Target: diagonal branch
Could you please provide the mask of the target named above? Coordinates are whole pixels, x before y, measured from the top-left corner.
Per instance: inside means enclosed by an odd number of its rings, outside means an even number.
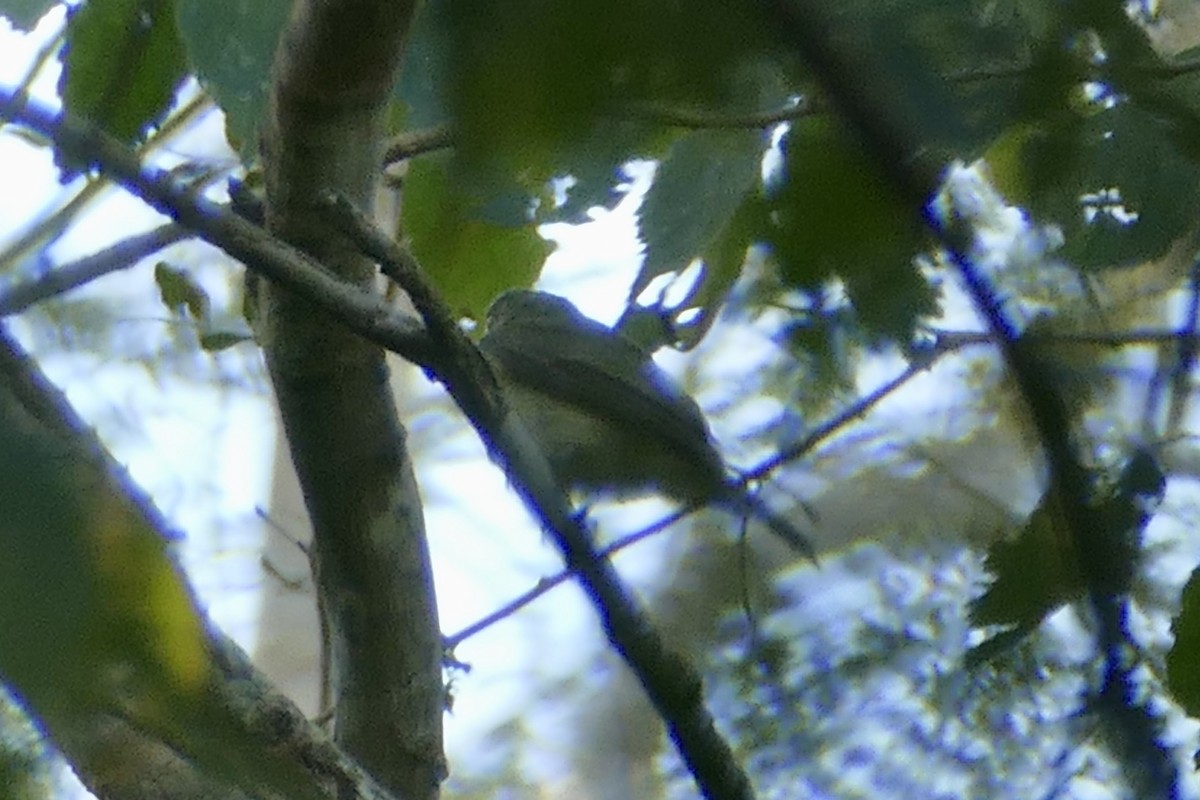
[[[184,742],[165,742],[156,732],[100,706],[70,707],[62,703],[47,703],[32,709],[53,734],[73,766],[91,787],[104,786],[106,798],[161,796],[164,785],[185,792],[176,796],[199,798],[240,798],[246,795],[230,792],[228,781],[232,774],[269,791],[255,796],[387,800],[391,797],[363,769],[338,748],[256,669],[239,646],[213,626],[206,626],[210,660],[221,680],[206,701],[224,726],[217,729],[231,742],[252,742],[262,748],[259,756],[245,752],[243,764],[212,763],[176,749],[199,745],[214,732],[201,728],[185,731]],[[17,413],[32,422],[32,435],[53,452],[63,452],[62,464],[78,475],[81,484],[109,497],[123,512],[105,521],[104,525],[133,524],[169,543],[178,537],[161,513],[119,465],[93,431],[80,419],[62,394],[0,324],[0,417],[11,426]],[[85,651],[59,651],[62,659],[89,665],[100,656],[95,644]],[[47,629],[38,633],[51,638],[63,632]],[[99,683],[112,691],[110,675]],[[8,454],[8,459],[29,457],[27,453]],[[246,762],[254,764],[253,774],[245,774]],[[79,497],[69,497],[62,502],[80,503]],[[306,781],[297,786],[293,777]]]
[[[505,463],[509,475],[547,529],[555,532],[569,567],[582,575],[611,642],[637,675],[668,728],[671,737],[706,797],[732,800],[754,797],[750,783],[704,705],[701,679],[689,664],[667,648],[611,565],[593,552],[587,532],[566,504],[564,496],[554,484],[544,458],[502,410],[498,396],[487,377],[469,371],[478,354],[458,349],[458,356],[447,356],[418,321],[400,315],[373,296],[333,277],[313,258],[275,239],[260,228],[176,185],[164,172],[141,168],[131,152],[93,129],[40,107],[15,104],[11,93],[0,92],[0,113],[41,133],[75,157],[87,160],[151,205],[194,230],[202,238],[242,261],[249,269],[285,286],[367,339],[427,369],[455,388],[455,398],[475,412],[471,418],[493,453]],[[419,269],[407,254],[393,252],[394,244],[385,239],[374,242],[372,255],[403,270]],[[442,320],[439,337],[442,346],[459,335],[444,326],[449,317],[428,306],[431,318]],[[404,276],[406,286],[418,285]],[[467,343],[448,347],[472,347]]]
[[[36,279],[15,285],[0,295],[0,317],[19,313],[38,303],[69,292],[108,274],[134,266],[144,258],[192,235],[188,229],[176,223],[167,223],[151,231],[122,240],[98,252],[61,266]]]
[[[701,677],[685,659],[669,649],[609,560],[596,552],[583,519],[571,511],[542,454],[515,414],[509,414],[483,357],[463,333],[411,254],[379,231],[347,202],[333,197],[327,201],[327,209],[358,246],[379,263],[383,272],[407,291],[445,357],[438,376],[475,427],[494,459],[503,466],[513,485],[561,551],[569,572],[577,574],[601,619],[607,638],[636,676],[667,727],[670,736],[706,798],[752,798],[752,787],[704,704]]]
[[[1099,623],[1098,645],[1106,666],[1097,699],[1126,724],[1134,710],[1136,687],[1127,652],[1126,600],[1114,584],[1113,547],[1098,537],[1105,526],[1091,505],[1091,481],[1072,436],[1072,421],[1056,377],[1039,358],[1037,338],[1023,336],[1005,311],[1001,297],[969,255],[973,231],[959,220],[944,221],[928,202],[940,186],[940,166],[928,149],[920,127],[922,116],[905,109],[906,91],[888,80],[895,73],[865,52],[852,52],[838,46],[829,9],[814,0],[762,0],[765,11],[777,20],[826,91],[826,98],[866,146],[881,173],[923,219],[956,268],[979,314],[990,328],[1034,425],[1049,467],[1051,493],[1059,500],[1076,561],[1088,588],[1090,604]],[[1138,765],[1158,789],[1177,788],[1178,775],[1163,748],[1146,735],[1141,743],[1142,763]],[[1120,5],[1114,2],[1064,4],[1064,15],[1095,15],[1100,21],[1125,20]],[[946,124],[955,119],[952,109],[943,109]],[[1123,563],[1116,572],[1131,568]]]
[[[0,116],[22,125],[49,139],[67,155],[91,163],[149,205],[265,277],[307,297],[317,307],[362,336],[417,364],[429,365],[433,357],[428,337],[419,321],[398,312],[387,302],[333,276],[323,265],[300,250],[281,241],[222,206],[197,195],[192,188],[173,179],[167,171],[143,167],[135,153],[86,124],[59,115],[39,104],[24,101],[11,90],[0,88]]]

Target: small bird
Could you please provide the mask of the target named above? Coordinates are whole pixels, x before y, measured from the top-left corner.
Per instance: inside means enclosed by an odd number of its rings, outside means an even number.
[[[686,504],[715,504],[758,519],[805,557],[815,560],[815,550],[799,530],[730,478],[699,406],[657,366],[646,351],[616,331],[583,315],[572,303],[554,294],[516,289],[499,296],[487,313],[487,332],[478,346],[494,371],[511,409],[518,415],[545,456],[558,483],[566,489],[617,497],[653,491]]]

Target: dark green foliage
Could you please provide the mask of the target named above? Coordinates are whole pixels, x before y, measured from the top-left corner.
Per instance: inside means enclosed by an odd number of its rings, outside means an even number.
[[[681,271],[699,254],[705,253],[714,244],[746,197],[761,182],[762,158],[767,143],[761,132],[750,131],[699,131],[685,135],[672,144],[660,163],[654,181],[641,206],[639,217],[639,234],[645,246],[645,260],[632,292],[635,296],[656,277],[664,273]],[[739,258],[735,270],[741,266]]]
[[[171,0],[102,0],[88,3],[76,11],[70,21],[59,89],[66,110],[91,121],[116,138],[127,143],[137,143],[150,128],[162,122],[186,73],[186,56],[175,24],[175,6]]]
[[[462,153],[468,161],[499,159],[521,171],[537,169],[545,178],[569,168],[570,143],[586,139],[604,116],[625,114],[634,104],[668,102],[708,108],[734,90],[739,68],[772,49],[775,44],[754,5],[733,5],[712,0],[683,4],[621,0],[615,3],[595,0],[566,4],[536,0],[478,2],[447,1],[447,19],[454,65],[449,97],[460,132]]]
[[[1167,657],[1168,684],[1173,697],[1190,716],[1200,716],[1200,662],[1200,569],[1194,570],[1181,598],[1181,607],[1172,627],[1175,643]]]
[[[1052,491],[1047,494],[1016,539],[998,542],[989,549],[987,567],[996,578],[988,590],[971,604],[971,622],[977,626],[1001,626],[1007,629],[974,649],[968,656],[968,664],[979,665],[1005,652],[1039,625],[1044,618],[1067,602],[1088,597],[1117,598],[1129,594],[1137,568],[1142,535],[1154,505],[1161,501],[1165,488],[1165,478],[1157,462],[1147,451],[1136,451],[1113,486],[1098,491],[1099,496],[1087,511],[1091,526],[1084,551],[1070,539],[1058,496]]]
[[[292,6],[291,0],[225,0],[215,3],[204,0],[177,0],[179,32],[186,45],[189,65],[203,86],[210,91],[226,115],[226,132],[231,145],[249,162],[256,159],[259,143],[259,130],[267,103],[270,67],[278,38]]]
[[[482,196],[455,182],[451,159],[430,155],[415,162],[407,174],[402,227],[412,243],[413,250],[449,304],[458,313],[481,320],[490,300],[507,287],[532,283],[550,249],[549,245],[526,220],[531,216],[531,201],[518,190]]]
[[[777,186],[770,190],[768,204],[772,219],[766,237],[785,283],[811,292],[819,290],[835,277],[841,279],[862,327],[874,335],[907,339],[917,319],[936,310],[933,288],[918,272],[914,260],[926,242],[918,210],[906,207],[877,170],[860,145],[846,137],[841,128],[830,119],[818,119],[796,124],[781,146],[786,166]]]

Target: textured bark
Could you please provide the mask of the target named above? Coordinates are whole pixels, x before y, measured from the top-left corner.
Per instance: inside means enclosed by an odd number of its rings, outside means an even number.
[[[445,771],[441,731],[443,704],[440,638],[421,505],[381,350],[319,312],[308,302],[276,286],[260,287],[259,332],[313,529],[317,588],[327,615],[332,648],[336,740],[386,784],[409,798],[434,797]],[[369,289],[376,268],[326,222],[318,202],[323,192],[337,192],[368,213],[382,158],[382,121],[415,5],[393,0],[314,1],[298,3],[277,52],[270,113],[263,147],[267,182],[267,222],[269,231],[312,254],[344,280]]]
[[[98,646],[113,634],[94,628],[102,613],[90,621],[91,638],[75,636],[76,630],[41,631],[23,641],[40,653],[57,632],[60,663],[31,666],[7,652],[5,676],[88,787],[103,800],[237,800],[242,797],[386,800],[393,797],[344,754],[255,668],[236,644],[214,629],[207,630],[209,660],[205,684],[189,688],[135,677],[146,672],[146,657]],[[78,504],[82,510],[73,515],[39,514],[47,526],[98,515],[107,543],[142,536],[173,537],[168,524],[25,353],[0,326],[0,429],[24,445],[20,451],[1,451],[10,465],[21,459],[27,469],[57,471],[64,490],[51,499],[56,505]],[[43,526],[38,534],[61,547],[98,531],[51,530]],[[77,570],[64,574],[84,584],[90,573]],[[113,598],[98,591],[92,600]],[[62,627],[62,617],[49,617]]]

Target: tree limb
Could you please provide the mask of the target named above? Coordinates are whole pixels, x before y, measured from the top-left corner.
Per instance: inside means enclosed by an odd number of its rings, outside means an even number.
[[[240,742],[253,742],[255,749],[237,755],[243,762],[239,770],[230,754],[217,751],[216,765],[202,757],[201,743],[214,732],[201,726],[186,729],[182,741],[168,741],[118,709],[152,708],[158,698],[116,698],[86,705],[51,702],[32,704],[34,696],[26,695],[32,713],[38,716],[85,783],[105,798],[136,800],[165,797],[210,800],[247,797],[385,800],[392,797],[340,750],[260,673],[235,643],[212,626],[206,626],[209,654],[217,678],[204,701],[231,748]],[[0,417],[6,426],[19,424],[51,452],[63,453],[58,467],[75,475],[83,494],[98,493],[112,500],[108,506],[121,512],[105,520],[105,526],[137,525],[169,543],[177,538],[170,525],[36,365],[0,325]],[[81,669],[98,671],[95,689],[102,701],[112,682],[92,642],[90,651],[62,653]],[[61,630],[39,630],[39,635],[63,639]],[[80,504],[80,497],[73,494],[60,501]],[[249,794],[231,792],[230,780]],[[180,709],[162,709],[166,714],[180,714]],[[23,694],[28,687],[16,684],[15,689]],[[30,458],[28,452],[8,456]]]
[[[381,348],[320,311],[310,297],[269,281],[258,286],[256,333],[262,346],[312,527],[316,584],[329,632],[336,740],[386,785],[414,800],[436,797],[447,771],[441,742],[444,705],[441,638],[421,500]],[[324,217],[316,201],[322,193],[335,190],[369,212],[380,175],[385,115],[417,3],[407,0],[301,0],[295,4],[276,51],[263,145],[267,231],[317,258],[346,286],[368,294],[374,285],[376,270]]]

